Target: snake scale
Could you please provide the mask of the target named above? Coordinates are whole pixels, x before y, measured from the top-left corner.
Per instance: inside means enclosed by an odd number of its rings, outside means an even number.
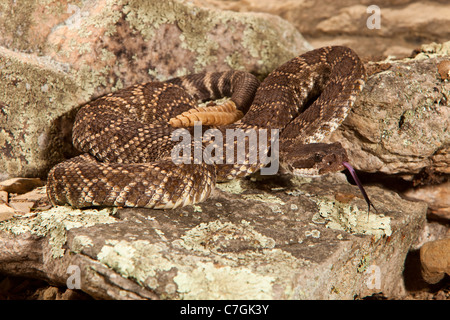
[[[282,165],[295,174],[321,174],[344,169],[342,162],[347,160],[346,152],[339,143],[325,144],[320,141],[339,126],[348,114],[358,93],[364,85],[365,71],[360,59],[351,49],[340,46],[331,46],[318,49],[305,53],[283,64],[268,75],[262,83],[249,73],[240,71],[208,72],[180,77],[163,82],[151,82],[137,85],[108,94],[84,105],[77,114],[73,129],[73,145],[84,153],[57,165],[51,169],[48,176],[47,191],[49,198],[54,205],[69,204],[74,207],[108,206],[143,207],[161,209],[174,208],[203,201],[209,196],[217,181],[243,177],[259,170],[266,164],[261,161],[251,162],[248,155],[253,147],[250,143],[245,145],[245,163],[173,163],[170,152],[177,143],[171,139],[171,134],[177,129],[168,124],[171,119],[196,107],[199,100],[213,100],[227,95],[244,117],[237,122],[216,127],[226,136],[226,129],[240,129],[246,132],[250,130],[279,129],[279,157]],[[273,141],[267,135],[267,150]],[[187,127],[191,134],[195,127]],[[211,142],[204,141],[202,148]],[[203,126],[203,132],[211,126]]]

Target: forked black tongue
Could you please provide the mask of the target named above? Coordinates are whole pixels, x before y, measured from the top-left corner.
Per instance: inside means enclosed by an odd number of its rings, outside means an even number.
[[[364,188],[357,175],[354,169],[349,163],[344,161],[344,162],[341,163],[347,168],[356,184],[359,188],[362,194],[368,205],[368,215],[370,212],[370,207],[372,206],[375,210],[377,213],[377,210],[373,204],[370,200],[367,194],[364,189]]]

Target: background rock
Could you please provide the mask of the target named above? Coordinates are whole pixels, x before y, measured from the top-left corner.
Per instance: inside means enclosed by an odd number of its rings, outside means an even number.
[[[13,193],[22,194],[32,190],[36,188],[36,187],[40,187],[43,186],[43,182],[38,178],[15,178],[13,179],[6,180],[0,182],[0,191],[4,191],[9,193]]]
[[[392,55],[400,58],[409,56],[412,51],[424,43],[437,42],[444,42],[450,40],[450,29],[443,27],[450,24],[450,3],[445,0],[426,1],[410,0],[379,1],[375,2],[371,1],[350,0],[338,1],[328,0],[324,1],[316,0],[311,1],[295,0],[285,1],[253,0],[222,1],[218,0],[194,0],[194,3],[207,7],[211,7],[243,12],[265,12],[280,16],[293,24],[314,47],[319,47],[334,44],[346,45],[354,48],[360,56],[374,58]],[[380,9],[380,29],[369,29],[366,22],[374,12],[367,8],[372,5],[377,5]]]
[[[329,141],[340,141],[348,151],[351,162],[357,169],[368,172],[379,172],[393,174],[413,175],[418,173],[426,167],[434,171],[450,174],[450,133],[448,129],[450,125],[450,109],[448,105],[448,98],[450,94],[450,83],[441,79],[436,67],[440,62],[450,60],[447,51],[442,51],[438,54],[431,54],[427,57],[420,55],[414,59],[394,60],[369,64],[367,68],[369,72],[376,66],[382,66],[381,70],[369,76],[364,89],[358,97],[350,114],[341,126],[329,137]],[[450,48],[450,42],[446,42],[444,48]]]
[[[434,241],[426,243],[421,247],[420,251],[420,255],[422,267],[422,275],[424,279],[428,282],[433,284],[438,282],[444,278],[445,274],[450,275],[450,237],[443,239]]]

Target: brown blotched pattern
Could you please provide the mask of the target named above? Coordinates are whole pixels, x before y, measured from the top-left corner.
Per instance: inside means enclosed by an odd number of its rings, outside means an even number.
[[[325,136],[337,128],[347,115],[357,94],[364,84],[364,67],[353,51],[344,47],[326,47],[306,53],[284,64],[271,73],[260,86],[258,80],[250,74],[239,71],[216,72],[197,74],[172,79],[165,82],[155,82],[136,85],[102,97],[83,106],[78,113],[73,130],[73,142],[75,147],[86,153],[57,165],[49,172],[47,190],[53,204],[69,204],[75,207],[104,206],[116,206],[162,208],[173,208],[202,201],[208,197],[216,181],[245,176],[258,170],[265,164],[260,161],[259,143],[250,143],[251,132],[268,129],[267,144],[270,150],[270,129],[278,129],[280,133],[279,143],[281,160],[288,169],[301,174],[319,174],[342,169],[341,162],[346,160],[345,150],[338,144],[327,145],[319,143]],[[168,124],[169,120],[196,107],[197,100],[217,99],[227,95],[244,116],[239,122],[217,128],[223,133],[223,141],[203,141],[203,150],[216,144],[226,149],[226,129],[242,129],[245,134],[244,162],[240,163],[226,164],[224,151],[222,164],[175,164],[171,158],[171,151],[177,143],[171,140],[171,134],[176,129]],[[253,163],[250,154],[256,148],[258,162]],[[237,141],[233,140],[235,160],[238,156]],[[186,129],[192,133],[194,129],[190,127]]]

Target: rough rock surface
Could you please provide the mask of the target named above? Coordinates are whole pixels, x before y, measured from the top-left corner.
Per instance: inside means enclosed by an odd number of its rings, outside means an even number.
[[[358,0],[346,0],[342,1],[330,0],[313,0],[309,1],[299,0],[280,1],[266,0],[239,0],[231,1],[209,0],[192,0],[198,5],[242,12],[264,12],[280,16],[293,24],[314,47],[319,47],[332,44],[346,45],[354,48],[361,56],[373,57],[386,56],[408,57],[412,51],[424,43],[449,41],[450,35],[450,29],[443,27],[450,24],[450,3],[446,0],[421,1],[417,0],[362,1]],[[379,28],[368,28],[367,24],[372,25],[374,16],[379,13]],[[373,5],[377,5],[379,11],[369,8]]]
[[[425,218],[426,204],[402,200],[397,194],[374,187],[367,189],[379,212],[367,214],[365,203],[356,187],[350,186],[341,173],[322,183],[284,179],[269,179],[259,183],[249,180],[219,186],[212,198],[201,204],[173,210],[123,209],[112,212],[108,210],[76,210],[60,207],[0,223],[0,272],[15,275],[38,277],[58,285],[78,288],[96,298],[117,299],[351,299],[381,292],[388,297],[404,295],[403,261]],[[268,190],[255,190],[255,184]]]
[[[300,53],[312,48],[292,25],[278,17],[266,14],[238,13],[199,8],[178,0],[162,1],[117,1],[100,0],[81,3],[55,1],[51,3],[29,2],[4,2],[0,4],[1,12],[8,13],[0,15],[0,41],[0,123],[0,147],[2,158],[0,165],[0,180],[18,176],[44,176],[49,167],[67,157],[72,157],[76,153],[70,146],[72,122],[78,106],[97,96],[140,82],[165,79],[203,70],[215,70],[240,69],[250,71],[259,76],[265,75],[275,67]]]
[[[445,274],[450,275],[450,237],[442,239],[425,243],[420,250],[420,257],[422,269],[422,275],[424,279],[428,282],[433,284],[438,282],[444,278]]]
[[[448,100],[450,96],[450,82],[443,80],[439,74],[437,65],[441,62],[450,60],[450,41],[439,47],[431,49],[425,45],[422,54],[417,55],[414,59],[391,60],[367,64],[368,73],[375,72],[369,76],[363,91],[358,97],[350,114],[341,126],[329,137],[329,141],[339,141],[348,150],[351,161],[354,166],[362,171],[409,175],[416,174],[426,167],[438,172],[450,174],[450,109],[448,105]],[[429,52],[432,49],[438,52]]]
[[[450,222],[450,181],[447,180],[439,184],[422,186],[423,187],[413,188],[409,189],[403,193],[406,197],[410,199],[414,199],[426,202],[428,205],[428,215],[438,219],[449,220]]]

